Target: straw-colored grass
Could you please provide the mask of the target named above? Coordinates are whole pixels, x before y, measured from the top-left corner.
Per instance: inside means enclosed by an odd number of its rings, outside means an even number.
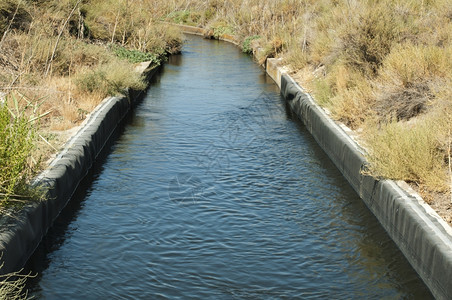
[[[442,143],[433,132],[441,131],[441,123],[429,118],[417,120],[413,122],[397,122],[395,121],[384,124],[378,129],[374,126],[369,129],[365,139],[372,147],[368,157],[370,164],[370,170],[372,174],[385,178],[390,178],[398,180],[403,180],[414,183],[423,189],[441,192],[448,192],[448,174],[445,165],[445,154]]]

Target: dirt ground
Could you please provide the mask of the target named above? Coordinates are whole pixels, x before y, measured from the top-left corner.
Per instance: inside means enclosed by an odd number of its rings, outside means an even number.
[[[452,203],[450,194],[431,193],[427,193],[422,191],[416,186],[411,186],[415,191],[422,196],[422,197],[438,214],[441,217],[452,227]]]

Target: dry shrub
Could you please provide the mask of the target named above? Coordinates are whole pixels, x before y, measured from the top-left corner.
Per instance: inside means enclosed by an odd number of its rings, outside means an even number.
[[[312,87],[313,93],[317,102],[322,106],[331,109],[332,105],[332,101],[331,101],[334,95],[330,85],[326,79],[324,78],[318,78],[313,80]]]
[[[27,9],[26,2],[22,0],[2,0],[0,3],[0,40],[6,31],[11,30],[20,30],[24,31],[28,29],[32,20],[32,16]]]
[[[131,65],[123,61],[116,60],[106,64],[100,65],[94,69],[86,69],[78,73],[75,79],[76,86],[79,93],[93,93],[100,94],[104,96],[113,95],[123,92],[128,87],[135,89],[145,89],[145,84],[142,79],[140,74],[136,73]]]
[[[159,55],[165,54],[165,52],[175,53],[180,50],[181,38],[180,33],[173,28],[157,23],[154,15],[149,12],[159,15],[163,13],[155,10],[158,9],[167,11],[156,3],[133,0],[117,0],[98,1],[90,0],[85,5],[86,17],[85,21],[91,38],[108,42],[116,42],[128,47],[142,51],[149,52]]]
[[[366,83],[364,80],[361,84],[350,88],[343,89],[330,100],[332,104],[330,109],[334,117],[340,120],[353,129],[359,128],[372,113],[369,109],[374,101],[371,86]]]
[[[439,123],[427,118],[417,120],[413,123],[397,122],[391,122],[383,125],[379,128],[375,125],[369,128],[366,135],[366,142],[370,150],[368,157],[370,172],[379,177],[388,178],[396,180],[403,180],[416,183],[421,186],[428,187],[428,189],[439,192],[447,192],[447,173],[444,158],[444,154],[441,150],[439,141],[437,138],[437,132],[441,131]]]
[[[154,23],[146,25],[148,26],[139,29],[131,36],[128,42],[130,48],[139,50],[145,52],[149,52],[161,57],[167,53],[174,54],[180,52],[182,41],[180,30],[175,27]]]
[[[426,112],[428,106],[434,100],[435,96],[444,86],[448,78],[452,78],[449,74],[452,66],[452,48],[444,48],[436,46],[418,46],[410,44],[397,45],[390,54],[385,59],[378,78],[377,101],[376,110],[382,116],[390,115],[394,117],[398,120],[407,120],[420,114]]]
[[[399,39],[400,25],[390,2],[386,1],[360,6],[358,10],[349,13],[350,21],[344,23],[340,37],[341,47],[339,48],[342,56],[348,64],[366,74],[374,75],[386,56],[390,51],[392,47]]]

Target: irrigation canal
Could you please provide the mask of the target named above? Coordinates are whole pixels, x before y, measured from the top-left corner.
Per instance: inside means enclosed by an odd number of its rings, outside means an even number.
[[[40,299],[152,299],[197,298],[202,299],[319,298],[332,299],[431,298],[429,291],[373,216],[298,120],[287,109],[277,87],[250,58],[230,44],[189,36],[181,55],[173,56],[155,79],[147,96],[130,117],[104,157],[97,164],[27,264],[27,269],[40,274],[28,283],[32,295]]]

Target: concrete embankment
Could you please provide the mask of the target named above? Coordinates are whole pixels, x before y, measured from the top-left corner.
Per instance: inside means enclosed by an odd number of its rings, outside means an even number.
[[[295,114],[302,120],[306,127],[376,217],[429,288],[434,296],[439,299],[452,299],[452,231],[449,225],[404,182],[397,182],[390,180],[378,180],[362,173],[367,163],[364,156],[364,150],[350,137],[348,128],[333,121],[322,108],[315,103],[309,94],[304,91],[293,79],[277,66],[277,60],[269,59],[267,63],[267,72],[281,88],[281,92]]]
[[[40,202],[32,202],[26,205],[23,209],[3,215],[0,219],[0,251],[2,258],[3,266],[0,270],[0,274],[16,271],[23,266],[39,244],[41,240],[72,196],[81,181],[85,176],[117,127],[130,110],[145,96],[146,90],[128,90],[127,96],[107,98],[87,117],[76,134],[68,141],[63,149],[44,172],[37,177],[36,183],[44,186],[47,191],[47,200]],[[136,68],[149,82],[158,68],[154,68],[148,63],[143,63]]]

